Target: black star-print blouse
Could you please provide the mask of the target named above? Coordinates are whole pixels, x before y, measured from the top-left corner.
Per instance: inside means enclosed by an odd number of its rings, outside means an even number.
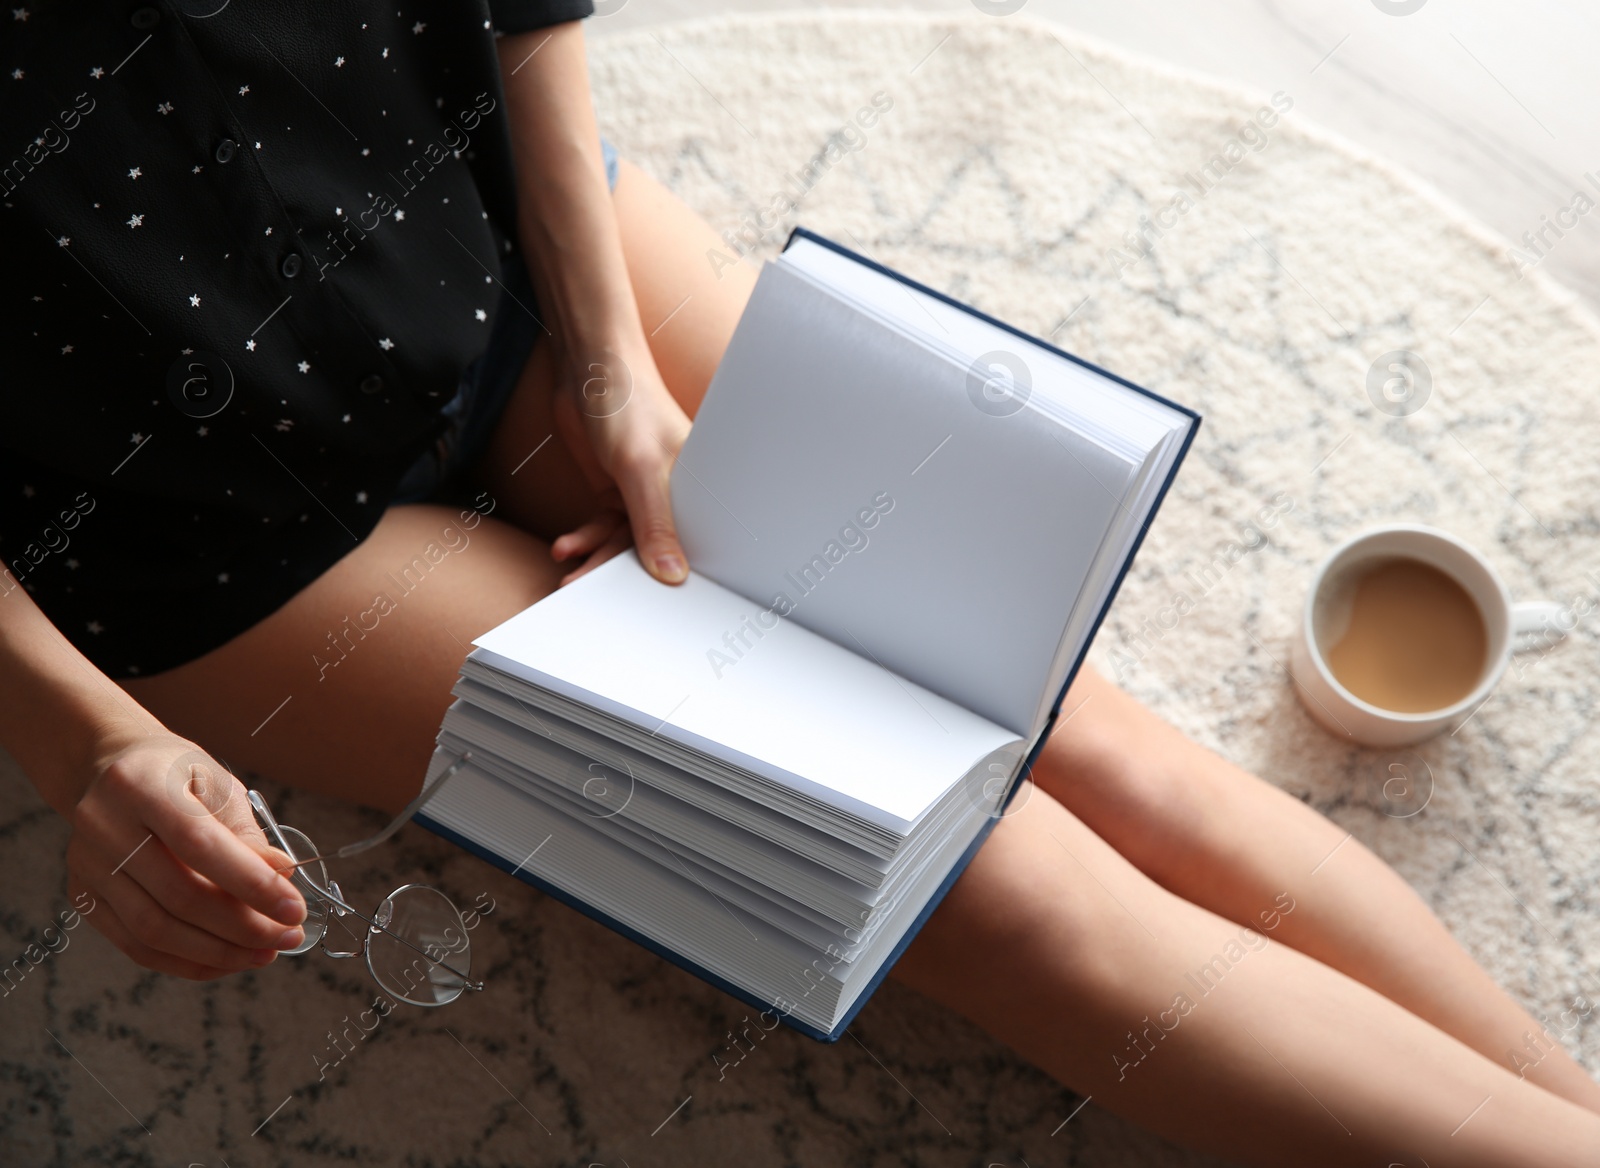
[[[589,0],[339,0],[172,0],[151,4],[2,0],[0,29],[0,594],[22,586],[78,649],[114,678],[155,673],[198,657],[260,621],[352,549],[378,522],[401,474],[436,437],[465,367],[487,344],[501,256],[516,248],[513,167],[493,37],[589,15]]]

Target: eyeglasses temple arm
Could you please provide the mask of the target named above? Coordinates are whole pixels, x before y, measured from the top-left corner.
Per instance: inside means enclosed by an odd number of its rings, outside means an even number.
[[[472,751],[463,752],[456,760],[431,783],[426,785],[422,791],[379,833],[367,839],[342,846],[336,853],[341,858],[347,858],[374,847],[388,839],[415,815],[420,808],[440,790],[472,757]]]
[[[316,862],[332,859],[346,859],[370,849],[387,840],[411,819],[423,805],[437,793],[472,757],[471,750],[465,752],[432,782],[425,787],[387,826],[374,836],[342,846],[333,852],[320,854],[291,865],[285,871],[301,867]]]
[[[275,846],[293,860],[295,853],[284,836],[280,827],[264,798],[259,791],[252,789],[248,791],[248,799],[262,828],[270,835]],[[279,870],[285,872],[292,871],[311,861],[303,861]]]

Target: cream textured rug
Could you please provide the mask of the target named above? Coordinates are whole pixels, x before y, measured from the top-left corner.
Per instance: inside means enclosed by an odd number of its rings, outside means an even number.
[[[1426,807],[1386,800],[1374,779],[1393,759],[1335,743],[1302,714],[1281,667],[1310,566],[1338,538],[1372,521],[1419,520],[1449,528],[1488,553],[1518,597],[1592,601],[1600,583],[1599,442],[1600,337],[1593,318],[1536,272],[1521,280],[1511,252],[1412,181],[1303,124],[1287,95],[1243,94],[1116,55],[1058,28],[1009,19],[830,14],[692,24],[593,43],[597,104],[612,140],[730,234],[728,248],[770,253],[798,221],[1204,412],[1203,431],[1093,651],[1097,664],[1189,733],[1322,809],[1398,867],[1496,976],[1533,1009],[1550,1014],[1599,987],[1600,923],[1590,896],[1600,872],[1594,617],[1546,657],[1526,657],[1469,725],[1417,750],[1432,776]],[[408,878],[494,902],[475,932],[492,990],[440,1013],[396,1012],[343,1052],[338,1037],[373,995],[355,964],[310,957],[204,987],[137,972],[86,926],[0,1001],[0,1162],[14,1164],[716,1165],[1181,1165],[1201,1162],[1090,1106],[1063,1125],[1079,1100],[949,1013],[890,983],[839,1046],[823,1047],[780,1029],[719,1078],[742,1006],[420,830],[355,865],[347,890],[370,903]],[[10,770],[0,789],[1,960],[19,956],[63,907],[63,828]],[[284,795],[279,814],[330,843],[359,836],[377,820],[321,799]],[[1401,416],[1368,371],[1395,350],[1431,384],[1420,410]],[[1595,1017],[1566,1039],[1591,1068],[1600,1069]],[[1339,879],[1336,855],[1317,878]]]

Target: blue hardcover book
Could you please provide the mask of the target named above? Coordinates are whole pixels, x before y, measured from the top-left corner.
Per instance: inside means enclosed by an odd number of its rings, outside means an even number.
[[[1004,814],[1059,714],[1064,696],[1198,428],[1199,415],[799,228],[779,257],[765,265],[672,472],[673,513],[693,571],[682,586],[659,585],[628,551],[474,641],[443,723],[428,782],[468,756],[430,795],[419,817],[426,826],[751,1005],[764,1029],[780,1021],[820,1041],[837,1041]]]

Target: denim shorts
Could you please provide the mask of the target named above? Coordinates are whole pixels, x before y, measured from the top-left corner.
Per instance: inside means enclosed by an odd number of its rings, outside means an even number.
[[[425,451],[402,476],[391,496],[391,505],[447,499],[463,474],[483,455],[542,328],[534,315],[538,310],[536,295],[520,253],[514,252],[503,259],[500,296],[486,349],[464,369],[456,395],[440,410],[448,425],[433,447]],[[613,190],[617,180],[618,155],[612,144],[602,138],[601,144],[608,184]]]

